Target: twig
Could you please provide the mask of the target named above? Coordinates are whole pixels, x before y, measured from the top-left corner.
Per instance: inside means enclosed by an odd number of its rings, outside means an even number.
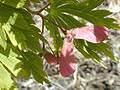
[[[44,32],[44,18],[42,14],[38,13],[39,17],[40,16],[42,20],[42,26],[41,31],[42,29],[41,34],[42,36]],[[45,42],[43,42],[43,52],[45,49]]]
[[[44,31],[44,16],[42,14],[38,13],[37,15],[39,15],[41,17],[42,21],[42,28],[41,35],[43,35]],[[49,43],[47,43],[49,47],[53,54],[54,54],[54,52],[50,46]],[[45,48],[45,43],[43,41],[43,51]]]
[[[28,8],[26,8],[30,13],[38,15],[40,13],[44,10],[46,9],[44,8],[47,8],[50,4],[49,2],[48,4],[43,7],[43,8],[38,11],[33,11]]]
[[[50,3],[48,3],[48,4],[38,11],[33,11],[28,8],[27,9],[30,13],[35,14],[40,16],[42,20],[42,30],[40,34],[43,35],[44,31],[44,17],[41,13],[42,11],[50,5]],[[49,47],[53,53],[55,52],[51,49],[51,48],[49,44],[48,45]],[[45,45],[43,41],[43,49],[45,49]]]
[[[39,15],[41,17],[42,21],[42,26],[41,31],[42,29],[41,34],[42,36],[44,32],[44,16],[42,14],[38,13],[37,15]]]
[[[43,7],[43,8],[38,11],[38,13],[40,13],[51,4],[49,2],[48,4]]]

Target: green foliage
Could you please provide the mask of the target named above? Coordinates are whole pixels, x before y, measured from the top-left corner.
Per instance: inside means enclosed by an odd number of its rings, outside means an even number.
[[[53,12],[55,12],[60,13],[58,12],[69,15],[73,14],[71,15],[76,16],[77,16],[90,22],[96,25],[106,26],[106,27],[115,29],[120,28],[120,26],[117,24],[113,22],[116,21],[112,18],[107,18],[106,16],[110,15],[111,13],[111,12],[104,10],[92,10],[95,8],[103,2],[105,0],[92,0],[92,3],[91,0],[83,0],[83,2],[77,3],[73,3],[63,2],[57,6],[53,4],[53,10],[51,10],[52,14],[56,15],[57,14]],[[104,13],[105,14],[100,14],[100,13]]]
[[[50,30],[50,34],[53,38],[55,50],[56,53],[60,51],[59,50],[62,45],[62,37],[61,39],[60,33],[57,27],[58,26],[56,26],[53,24],[46,21],[45,26],[46,24],[47,29]]]
[[[36,27],[31,15],[33,12],[28,10],[27,11],[28,7],[25,7],[28,2],[27,0],[0,0],[0,89],[4,89],[8,90],[12,87],[14,87],[16,80],[20,77],[25,77],[23,78],[28,79],[32,72],[32,74],[36,81],[43,83],[43,82],[50,83],[47,79],[47,75],[43,69],[43,57],[38,56],[40,54],[44,55],[44,50],[46,49],[45,47],[41,48],[41,44],[40,41],[43,42],[43,46],[45,44],[49,45],[48,40],[44,38],[43,33],[40,34],[40,29]],[[49,6],[51,7],[45,8],[45,10],[48,14],[41,17],[44,19],[44,25],[47,29],[50,35],[53,39],[53,43],[54,49],[55,54],[59,54],[59,52],[62,46],[63,42],[63,41],[62,37],[66,34],[66,30],[67,30],[78,27],[84,26],[84,22],[81,21],[83,20],[88,21],[96,25],[105,26],[109,28],[117,29],[120,28],[119,24],[116,24],[114,19],[112,18],[108,18],[106,17],[112,13],[106,10],[100,10],[94,9],[101,4],[105,0],[83,0],[79,2],[77,1],[79,0],[49,0]],[[104,43],[96,44],[91,43],[83,40],[75,40],[74,43],[76,48],[87,58],[91,58],[97,62],[100,63],[101,59],[101,55],[105,55],[109,57],[113,60],[117,60],[116,59],[112,53],[110,46]],[[42,16],[41,15],[41,13],[35,12],[34,14]],[[32,0],[34,3],[40,1],[38,0]]]
[[[109,45],[104,43],[99,43],[95,44],[84,40],[77,40],[77,38],[74,42],[75,46],[79,52],[80,51],[86,58],[91,58],[97,62],[98,63],[100,63],[100,61],[102,57],[101,55],[106,55],[107,56],[112,60],[116,60],[116,59],[113,54],[111,50]]]
[[[24,76],[28,79],[31,73],[32,73],[35,78],[37,81],[42,83],[43,81],[48,82],[46,79],[46,75],[44,71],[43,70],[43,64],[42,60],[40,61],[41,58],[37,54],[41,52],[41,48],[39,42],[39,32],[40,30],[36,27],[34,25],[31,14],[29,13],[24,9],[21,8],[23,7],[25,3],[24,1],[26,0],[16,0],[11,3],[8,3],[11,1],[7,0],[5,1],[1,1],[5,3],[1,3],[0,1],[0,44],[1,48],[0,59],[1,64],[0,65],[0,70],[2,74],[0,76],[0,88],[5,88],[9,89],[12,85],[13,81],[11,78],[11,76],[15,79],[21,75],[21,77]],[[12,50],[11,52],[12,47],[13,49],[17,49],[18,52],[14,54],[11,54]],[[12,71],[17,70],[18,71],[19,68],[19,71],[20,72],[14,72]],[[26,59],[29,60],[26,64]],[[22,54],[19,52],[23,52]],[[11,47],[8,46],[10,45]],[[31,64],[32,61],[32,66]],[[16,67],[17,64],[17,69]],[[27,52],[24,52],[25,51]],[[2,54],[3,53],[5,54]],[[22,58],[19,58],[20,57]],[[26,57],[28,58],[25,58]],[[14,76],[16,77],[13,77]]]
[[[20,62],[17,58],[18,55],[14,47],[9,44],[7,44],[7,49],[5,50],[4,51],[1,47],[0,50],[0,74],[1,72],[0,77],[0,88],[7,88],[7,89],[11,87],[13,85],[13,81],[17,75],[17,74],[19,71],[19,69],[14,70],[16,69],[15,68],[16,64]]]
[[[4,48],[5,50],[7,47],[7,43],[6,42],[7,38],[6,34],[4,30],[0,28],[0,46]]]
[[[47,82],[48,83],[49,82],[46,78],[47,75],[46,74],[43,70],[43,62],[41,58],[37,55],[34,53],[30,51],[26,52],[20,52],[22,56],[22,58],[18,58],[24,63],[21,64],[22,70],[21,68],[21,72],[19,72],[18,76],[22,77],[20,76],[22,76],[26,78],[27,80],[28,78],[29,77],[30,77],[31,72],[33,76],[38,82],[43,83],[43,81]]]

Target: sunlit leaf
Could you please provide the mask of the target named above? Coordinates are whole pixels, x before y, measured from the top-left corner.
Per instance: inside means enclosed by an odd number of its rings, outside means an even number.
[[[0,78],[0,88],[4,88],[9,89],[12,85],[14,82],[12,81],[16,78],[14,77],[18,75],[17,74],[20,69],[16,69],[15,71],[15,65],[16,67],[17,63],[21,62],[17,59],[18,54],[17,53],[15,49],[14,51],[14,48],[9,45],[8,44],[7,50],[3,51],[2,49],[0,52],[0,73],[1,71]]]
[[[23,66],[24,71],[21,71],[23,72],[27,74],[28,74],[29,77],[29,73],[33,73],[32,74],[36,81],[41,82],[39,83],[48,82],[46,83],[50,82],[46,79],[47,76],[45,72],[43,70],[43,62],[41,58],[37,55],[34,53],[30,51],[26,52],[21,52],[22,56],[23,57],[19,59],[23,62],[22,68]],[[21,74],[20,76],[22,76],[22,73]]]
[[[7,47],[7,38],[6,34],[4,30],[0,28],[0,42],[1,48],[2,46],[5,50]]]

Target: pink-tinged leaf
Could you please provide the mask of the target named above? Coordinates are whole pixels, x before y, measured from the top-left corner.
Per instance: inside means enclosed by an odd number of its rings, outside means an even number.
[[[62,76],[67,77],[74,73],[75,70],[77,65],[77,62],[73,53],[73,46],[74,48],[73,41],[73,35],[70,33],[68,33],[66,38],[65,38],[63,46],[61,52],[61,56],[59,61],[60,67],[60,72]]]
[[[44,56],[48,63],[51,64],[57,64],[57,57],[55,57],[55,55],[49,52],[46,52]]]
[[[107,39],[109,32],[107,28],[99,26],[95,26],[91,25],[89,26],[78,28],[73,29],[71,32],[75,34],[75,38],[78,39],[83,39],[93,43],[99,43],[105,40],[106,39]]]

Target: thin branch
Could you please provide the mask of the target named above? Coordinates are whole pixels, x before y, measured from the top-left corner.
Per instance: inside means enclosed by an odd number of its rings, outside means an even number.
[[[47,8],[50,4],[49,2],[48,4],[43,7],[43,8],[38,11],[32,11],[31,9],[27,8],[26,8],[30,13],[35,14],[36,14],[36,15],[40,13],[44,10],[46,9],[44,8]]]
[[[51,22],[40,13],[44,10],[46,9],[44,8],[46,8],[50,5],[50,1],[49,0],[48,4],[38,11],[33,11],[28,8],[27,9],[30,13],[38,15],[42,18],[42,27],[41,36],[44,32],[44,21],[45,19],[49,21],[49,22]],[[54,25],[56,25],[66,36],[66,31],[62,29],[59,25],[51,21]],[[48,42],[48,45],[52,52],[54,53],[54,52],[50,46]],[[45,48],[44,41],[43,43],[43,50]]]
[[[46,19],[47,21],[52,23],[58,27],[65,35],[66,33],[66,31],[61,27],[57,24],[52,21],[48,20],[46,17],[39,13],[36,15],[39,15],[42,19],[42,20]]]
[[[41,35],[44,33],[44,16],[42,14],[38,13],[39,17],[40,16],[42,20],[42,27],[41,30],[42,28]]]
[[[40,9],[38,13],[40,13],[51,4],[49,3],[46,5],[41,9]]]
[[[42,20],[42,27],[41,30],[42,28],[41,35],[43,35],[44,31],[44,18],[42,14],[38,13],[39,17],[40,16]],[[43,52],[45,49],[45,42],[43,42]]]
[[[42,20],[42,28],[41,35],[43,35],[44,31],[44,16],[42,14],[38,13],[39,17],[40,16]],[[49,47],[53,54],[54,54],[54,52],[50,46],[49,43],[47,43]],[[43,41],[43,51],[45,48],[45,43]]]
[[[30,13],[35,14],[40,16],[42,20],[42,31],[40,31],[42,36],[44,32],[44,18],[42,14],[41,13],[42,11],[50,5],[50,3],[48,3],[48,4],[43,7],[43,8],[38,11],[33,11],[28,8],[27,9]],[[43,51],[45,48],[45,43],[43,41]],[[49,49],[53,50],[51,48]],[[50,47],[50,46],[49,45],[49,47]],[[54,51],[52,51],[52,52],[53,52]]]

